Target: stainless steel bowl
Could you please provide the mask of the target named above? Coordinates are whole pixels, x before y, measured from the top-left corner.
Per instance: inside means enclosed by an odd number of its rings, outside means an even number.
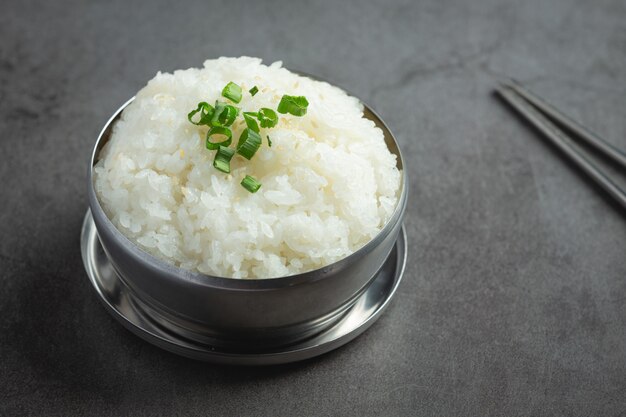
[[[242,350],[252,347],[259,349],[288,345],[312,336],[337,322],[367,288],[388,257],[400,232],[407,202],[408,185],[401,152],[393,135],[374,111],[365,105],[365,116],[373,121],[384,133],[387,146],[397,157],[398,168],[402,170],[402,188],[397,206],[389,222],[376,237],[354,253],[339,261],[320,269],[285,277],[265,279],[234,279],[207,275],[178,268],[145,252],[129,240],[113,225],[104,212],[97,197],[93,182],[93,168],[100,150],[109,139],[114,124],[125,107],[132,102],[134,97],[120,107],[104,127],[94,147],[89,168],[88,181],[89,204],[100,241],[111,263],[122,281],[140,302],[142,307],[154,321],[178,335],[206,344]]]

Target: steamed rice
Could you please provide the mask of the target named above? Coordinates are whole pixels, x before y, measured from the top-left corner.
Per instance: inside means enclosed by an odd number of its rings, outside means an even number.
[[[267,278],[296,274],[328,265],[354,252],[378,234],[390,217],[397,203],[401,179],[395,156],[386,147],[381,130],[363,116],[363,104],[339,88],[291,73],[278,62],[268,66],[253,58],[220,58],[206,61],[203,69],[191,69],[157,74],[123,112],[95,167],[95,188],[104,211],[121,232],[145,251],[183,268],[217,276],[240,278]],[[255,111],[261,107],[276,108],[283,94],[306,96],[310,104],[304,117],[281,115],[277,127],[261,131],[263,139],[270,133],[272,148],[265,142],[251,161],[235,156],[231,162],[231,174],[220,173],[211,165],[215,151],[208,151],[203,143],[207,128],[191,125],[186,116],[201,101],[223,100],[221,90],[230,80],[243,87],[242,111]],[[239,185],[246,173],[262,182],[262,188],[253,195]],[[245,125],[240,115],[232,128],[235,143]],[[256,85],[260,90],[253,98],[246,91]]]

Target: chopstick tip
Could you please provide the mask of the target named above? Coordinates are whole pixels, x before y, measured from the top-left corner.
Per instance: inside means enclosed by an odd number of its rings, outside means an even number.
[[[507,91],[511,91],[511,86],[507,83],[503,81],[502,81],[494,88],[495,93],[501,96],[505,96],[507,92]]]
[[[520,82],[516,79],[511,77],[511,78],[500,80],[499,85],[511,89],[515,89],[520,87],[522,86]]]

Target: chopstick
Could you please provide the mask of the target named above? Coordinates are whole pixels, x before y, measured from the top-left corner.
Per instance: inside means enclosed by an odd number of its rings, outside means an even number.
[[[555,118],[568,128],[574,126],[572,133],[584,132],[582,138],[621,164],[626,168],[626,156],[618,150],[583,127],[575,123],[552,107],[548,105],[542,100],[522,89],[523,94],[519,92],[520,88],[509,84],[503,83],[495,90],[504,100],[542,133],[552,143],[558,148],[584,172],[621,205],[626,210],[626,193],[601,170],[582,153],[576,149],[570,139],[553,123],[539,111],[548,108],[549,115],[556,115]],[[535,101],[543,104],[534,107]],[[612,148],[615,152],[607,151]],[[531,97],[529,101],[526,96]]]
[[[528,101],[545,114],[564,127],[576,136],[582,139],[587,143],[613,160],[626,169],[626,154],[577,122],[559,111],[553,106],[527,89],[522,86],[516,81],[502,83],[503,85],[511,89]]]

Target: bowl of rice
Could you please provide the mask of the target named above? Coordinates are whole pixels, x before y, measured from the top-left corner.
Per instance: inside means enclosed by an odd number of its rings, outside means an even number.
[[[247,346],[266,347],[285,345],[310,337],[335,323],[365,291],[390,254],[401,230],[407,199],[407,182],[401,152],[391,132],[373,111],[338,87],[285,69],[280,62],[265,66],[260,59],[244,57],[207,60],[203,67],[158,74],[107,122],[94,147],[89,167],[88,190],[90,209],[101,245],[118,276],[157,323],[180,336],[206,344],[236,348]],[[226,167],[217,162],[220,153],[228,156]],[[254,147],[252,157],[243,150],[250,142]],[[236,109],[229,120],[228,105]]]

